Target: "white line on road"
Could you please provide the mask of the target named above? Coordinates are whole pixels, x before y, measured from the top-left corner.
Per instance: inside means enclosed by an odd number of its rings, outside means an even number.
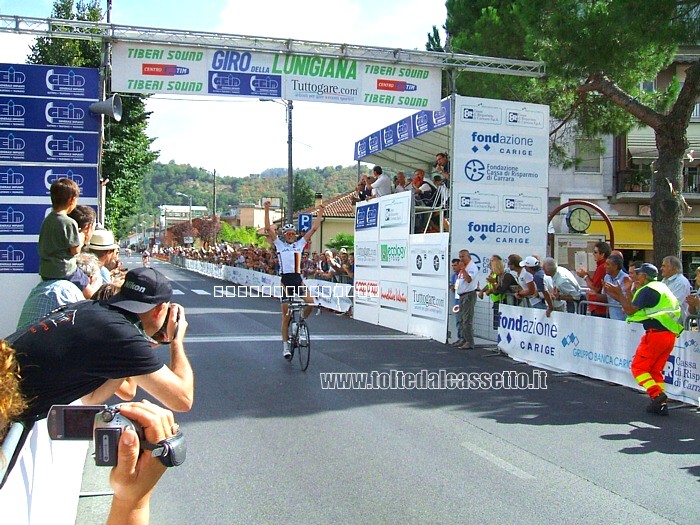
[[[181,290],[177,289],[173,289],[172,291],[173,295],[185,295],[185,293]]]
[[[191,291],[198,295],[211,295],[211,293],[204,290],[198,289],[192,289]]]
[[[535,477],[492,453],[487,451],[480,447],[470,442],[462,442],[461,446],[501,468],[520,479],[529,480],[535,479]]]
[[[248,334],[246,335],[221,335],[185,336],[185,342],[192,343],[221,342],[247,342],[276,341],[280,340],[280,334],[260,335],[262,334]],[[311,335],[311,341],[329,341],[384,340],[412,340],[421,339],[420,337],[411,335],[384,335],[369,334],[365,335],[354,335],[350,336],[344,335]]]

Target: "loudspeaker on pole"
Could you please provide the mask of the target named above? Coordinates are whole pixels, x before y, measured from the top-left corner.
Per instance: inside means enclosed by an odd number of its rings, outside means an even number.
[[[111,97],[103,101],[94,103],[89,106],[90,111],[94,113],[108,115],[118,122],[121,120],[122,114],[122,106],[121,97],[117,94],[115,94]]]

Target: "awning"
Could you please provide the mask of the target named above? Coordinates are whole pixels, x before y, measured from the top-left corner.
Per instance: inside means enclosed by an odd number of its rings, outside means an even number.
[[[611,218],[614,232],[615,242],[615,249],[653,250],[653,245],[652,225],[650,218],[637,220],[627,219],[615,220],[615,218]],[[682,251],[700,251],[700,222],[683,222],[682,227]],[[604,221],[594,219],[587,233],[596,234],[604,234],[609,237],[608,227]]]
[[[451,98],[445,98],[442,102],[442,109],[438,111],[420,111],[381,129],[355,143],[355,160],[367,163],[387,166],[406,171],[421,168],[430,174],[435,162],[435,155],[439,152],[449,152],[451,137]]]

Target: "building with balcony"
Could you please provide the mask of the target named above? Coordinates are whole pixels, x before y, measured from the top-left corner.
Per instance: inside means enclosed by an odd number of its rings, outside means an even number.
[[[654,131],[646,126],[641,126],[620,137],[605,136],[598,139],[576,139],[569,144],[571,154],[582,161],[575,166],[565,170],[555,166],[550,167],[549,209],[553,210],[558,205],[574,199],[588,200],[600,206],[610,217],[615,233],[615,248],[623,251],[626,260],[653,260],[653,243],[650,210],[650,199],[654,190],[652,176],[657,155]],[[687,274],[700,264],[700,173],[700,103],[696,105],[687,133],[689,145],[683,167],[684,173],[683,196],[693,209],[685,215],[683,222],[683,257],[684,269]],[[673,64],[659,74],[654,81],[644,85],[648,89],[664,89],[676,76],[682,84],[685,78],[685,70],[700,57],[700,48],[680,49]],[[586,233],[608,235],[608,228],[602,218],[594,213],[591,225]],[[557,233],[569,233],[565,217],[570,208],[562,211],[552,222]]]

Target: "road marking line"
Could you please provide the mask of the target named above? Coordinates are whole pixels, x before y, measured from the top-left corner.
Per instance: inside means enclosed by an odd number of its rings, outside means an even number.
[[[221,342],[248,342],[271,341],[276,341],[280,340],[281,334],[268,335],[256,334],[250,334],[246,335],[219,335],[185,336],[185,342],[192,343]],[[367,340],[412,340],[421,339],[420,337],[408,335],[376,335],[372,334],[347,336],[339,335],[317,335],[311,334],[312,341],[334,341]]]
[[[177,289],[173,289],[172,292],[173,295],[185,295],[185,293],[181,290]]]
[[[198,295],[211,295],[211,293],[204,290],[198,289],[192,289],[191,291]]]
[[[464,442],[460,445],[465,448],[495,465],[505,470],[511,474],[521,479],[528,480],[536,479],[535,477],[503,459],[470,442]]]

